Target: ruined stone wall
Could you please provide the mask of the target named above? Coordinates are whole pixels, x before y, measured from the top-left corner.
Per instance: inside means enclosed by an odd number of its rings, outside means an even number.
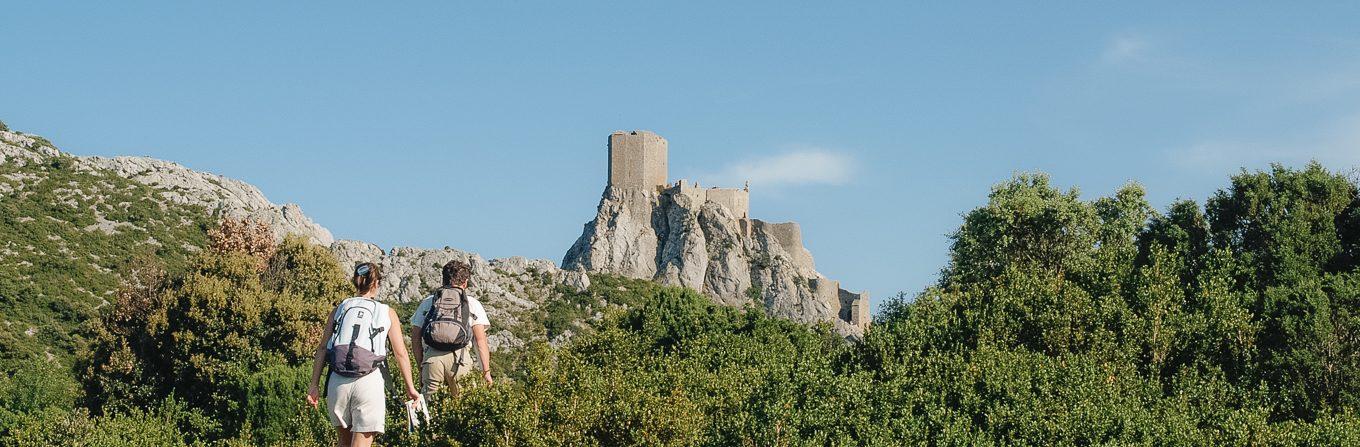
[[[801,233],[801,228],[797,222],[771,223],[762,221],[758,221],[763,230],[774,237],[785,251],[792,253],[797,248],[802,248]]]
[[[749,192],[743,189],[702,188],[682,179],[665,190],[667,194],[688,196],[697,204],[702,204],[709,200],[724,206],[736,219],[749,219]]]
[[[749,218],[749,192],[743,189],[724,189],[715,188],[706,190],[707,199],[725,206],[732,213],[735,218],[742,219]]]
[[[668,142],[660,136],[648,131],[637,130],[632,132],[616,131],[609,136],[609,174],[608,185],[623,188],[650,189],[665,188],[667,183],[667,162]]]
[[[870,322],[871,316],[871,312],[869,300],[870,297],[868,292],[855,293],[843,289],[839,291],[841,306],[841,311],[840,315],[842,319],[860,328],[867,328]]]
[[[701,206],[708,198],[706,191],[689,183],[684,180],[679,180],[675,185],[666,190],[667,193],[673,195],[682,195],[690,197],[696,206]]]
[[[815,273],[815,264],[811,254],[803,244],[800,224],[794,222],[772,223],[757,221],[757,225],[761,230],[774,238],[788,255],[793,263],[806,271]]]
[[[841,305],[839,281],[823,278],[809,278],[809,286],[812,291],[814,296],[820,301],[827,304],[831,309],[840,309]]]

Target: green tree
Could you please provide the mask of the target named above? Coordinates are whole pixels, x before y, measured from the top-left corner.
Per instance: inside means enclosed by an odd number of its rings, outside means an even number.
[[[89,361],[82,364],[87,404],[96,411],[143,407],[168,395],[198,410],[223,424],[214,438],[231,437],[249,424],[259,440],[269,440],[308,426],[306,420],[292,417],[300,412],[299,391],[288,387],[305,383],[314,349],[320,339],[325,317],[334,304],[353,292],[335,260],[325,249],[291,237],[275,250],[256,251],[208,251],[195,258],[185,273],[141,286],[129,286],[112,313],[92,327]],[[279,420],[280,411],[290,411],[291,422]],[[260,406],[264,403],[296,403],[288,407]],[[259,253],[269,253],[269,259],[259,259]]]

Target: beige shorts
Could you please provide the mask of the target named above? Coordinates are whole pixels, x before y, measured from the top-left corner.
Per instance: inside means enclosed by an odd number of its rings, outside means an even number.
[[[440,351],[426,348],[424,352],[424,356],[420,372],[422,387],[421,393],[430,401],[432,394],[445,385],[449,386],[451,395],[457,397],[459,390],[458,379],[468,374],[476,368],[470,358],[468,348],[452,352]]]
[[[385,419],[385,386],[382,373],[376,370],[360,378],[352,378],[331,374],[328,383],[326,399],[329,419],[334,426],[347,428],[356,433],[384,432]]]

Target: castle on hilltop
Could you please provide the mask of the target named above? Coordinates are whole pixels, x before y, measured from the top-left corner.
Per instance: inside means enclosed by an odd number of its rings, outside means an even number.
[[[642,197],[658,196],[672,201],[681,196],[686,196],[694,204],[715,203],[725,208],[738,225],[741,239],[753,241],[753,235],[758,234],[777,243],[793,270],[797,271],[801,284],[795,287],[766,287],[762,294],[768,302],[783,299],[779,294],[808,294],[826,310],[825,317],[837,319],[862,331],[870,322],[869,294],[865,292],[851,292],[841,288],[839,281],[831,280],[816,273],[811,253],[803,246],[800,226],[797,222],[770,223],[750,218],[749,184],[741,188],[702,188],[699,184],[678,180],[672,183],[668,178],[668,141],[662,137],[647,130],[613,131],[608,140],[608,188],[644,193]],[[651,206],[630,205],[630,207],[651,210]],[[659,270],[653,274],[661,278],[663,272]]]
[[[701,203],[712,201],[723,205],[738,219],[749,220],[749,188],[700,188],[698,184],[689,184],[682,180],[668,184],[668,141],[656,134],[648,131],[615,131],[609,137],[609,186],[621,188],[653,189],[670,194],[681,194],[689,196]]]

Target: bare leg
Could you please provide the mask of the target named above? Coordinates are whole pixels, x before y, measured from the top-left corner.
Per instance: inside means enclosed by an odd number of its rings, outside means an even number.
[[[351,447],[351,443],[352,435],[349,429],[344,427],[336,427],[337,431],[337,445],[340,447]]]
[[[353,433],[352,440],[350,447],[370,447],[374,440],[376,433],[374,432],[368,432],[364,433]]]

